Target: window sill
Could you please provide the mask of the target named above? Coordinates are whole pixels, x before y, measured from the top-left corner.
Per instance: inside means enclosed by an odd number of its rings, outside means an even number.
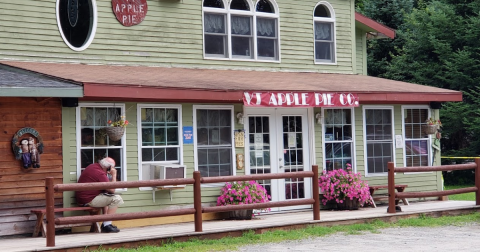
[[[281,63],[281,61],[279,60],[258,59],[257,60],[253,59],[241,58],[227,58],[211,57],[205,56],[204,59],[207,60],[214,60],[231,61],[237,61],[254,62],[264,62],[277,63]]]

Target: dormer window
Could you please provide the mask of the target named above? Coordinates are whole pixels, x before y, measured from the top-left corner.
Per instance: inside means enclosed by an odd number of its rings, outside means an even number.
[[[336,57],[335,50],[336,52],[335,39],[335,15],[333,9],[330,4],[324,2],[320,2],[315,9],[314,14],[314,30],[315,52],[315,63],[336,63]]]
[[[225,2],[221,0],[204,0],[203,5],[204,49],[205,58],[245,59],[250,60],[260,60],[275,61],[279,60],[278,11],[270,1],[266,0],[260,0],[256,5],[248,0],[232,0],[229,5]]]

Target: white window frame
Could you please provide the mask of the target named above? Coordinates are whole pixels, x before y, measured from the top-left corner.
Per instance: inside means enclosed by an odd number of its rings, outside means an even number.
[[[344,143],[351,142],[352,148],[351,152],[352,151],[351,155],[352,162],[353,172],[357,172],[356,157],[355,152],[356,154],[356,147],[355,149],[356,144],[355,135],[355,111],[353,108],[335,107],[329,108],[331,107],[327,108],[323,108],[321,109],[322,121],[322,146],[323,152],[322,150],[323,162],[323,170],[326,171],[326,155],[325,146],[326,142],[325,137],[326,127],[324,115],[325,115],[325,110],[336,109],[350,109],[351,111],[351,116],[352,124],[351,122],[352,132],[352,140],[350,141],[329,141],[329,143]]]
[[[313,28],[312,26],[313,32],[313,59],[315,64],[330,65],[337,65],[337,61],[336,38],[337,33],[336,30],[336,21],[335,12],[333,6],[329,3],[325,1],[319,1],[313,10],[312,17],[313,15]],[[332,61],[318,60],[316,58],[316,48],[315,41],[316,43],[315,34],[315,23],[317,22],[332,23],[333,31],[333,48],[332,53],[334,54],[332,58]],[[320,5],[322,5],[326,7],[329,11],[331,15],[331,17],[330,18],[320,17],[315,17],[314,13],[315,13],[316,8]]]
[[[403,161],[404,167],[408,167],[406,165],[406,145],[405,126],[405,109],[425,109],[429,112],[428,113],[427,119],[431,117],[431,111],[429,106],[427,105],[404,105],[401,107],[402,113],[402,127],[403,147]],[[431,149],[432,139],[430,135],[429,134],[428,139],[418,139],[421,140],[427,140],[428,162],[427,161],[428,166],[433,166],[431,165],[432,153],[432,147]],[[406,172],[408,173],[403,173],[406,174],[418,174],[418,172]],[[426,171],[421,173],[431,173],[433,172],[429,172]]]
[[[369,173],[368,170],[367,144],[366,123],[366,110],[377,109],[387,110],[391,110],[392,130],[392,137],[391,141],[392,147],[392,158],[395,166],[396,162],[395,147],[394,135],[395,136],[394,106],[382,106],[368,105],[364,105],[362,108],[363,120],[363,130],[364,152],[364,159],[365,173],[365,177],[376,177],[387,176],[389,172],[379,173]]]
[[[224,9],[207,7],[204,7],[202,2],[202,25],[203,55],[204,59],[225,60],[252,61],[281,63],[280,32],[280,18],[278,5],[275,0],[268,0],[274,9],[275,13],[256,12],[256,6],[257,2],[254,3],[250,0],[245,0],[248,4],[251,11],[231,10],[230,6],[231,1],[222,0],[225,7]],[[223,14],[226,16],[226,22],[225,27],[227,40],[226,57],[216,57],[205,53],[205,36],[204,13]],[[248,16],[252,18],[252,57],[241,57],[232,55],[232,45],[231,22],[231,14],[239,16]],[[276,58],[272,59],[258,56],[257,48],[257,17],[276,19],[276,41],[277,45],[276,52]]]
[[[63,32],[63,30],[60,22],[59,11],[60,1],[63,1],[61,0],[57,0],[56,3],[56,13],[57,25],[62,38],[66,45],[71,49],[75,51],[82,51],[88,48],[93,41],[94,38],[96,33],[98,16],[97,11],[97,9],[96,0],[90,0],[92,5],[93,14],[93,18],[92,28],[90,32],[89,33],[89,37],[88,39],[83,46],[79,47],[74,47],[66,38]]]
[[[94,107],[98,108],[115,107],[120,108],[121,112],[121,115],[125,115],[125,104],[121,103],[122,104],[116,103],[79,103],[76,109],[76,123],[75,121],[76,129],[76,151],[77,163],[76,167],[77,175],[77,182],[81,174],[81,149],[82,151],[81,142],[81,108],[86,107]],[[120,166],[122,170],[122,181],[127,181],[127,170],[126,143],[127,133],[121,139],[122,146],[118,148],[122,148],[122,157]],[[118,191],[126,191],[125,187],[124,189],[115,189]]]
[[[230,110],[231,114],[231,128],[232,130],[231,135],[232,147],[231,145],[232,163],[232,176],[236,175],[235,149],[234,134],[235,127],[234,118],[234,105],[193,105],[193,121],[194,143],[194,170],[198,172],[198,148],[197,150],[198,145],[197,143],[198,137],[196,136],[197,132],[197,110]],[[211,183],[207,184],[202,184],[202,187],[215,187],[222,186],[226,183]]]
[[[153,164],[157,165],[172,164],[183,165],[183,138],[182,131],[183,133],[182,118],[182,106],[179,104],[137,104],[137,133],[138,139],[137,137],[138,145],[138,163],[139,181],[143,180],[143,164]],[[178,109],[178,140],[179,144],[178,146],[174,145],[168,147],[179,147],[178,160],[176,161],[153,161],[143,162],[142,157],[142,135],[141,112],[142,108],[150,108],[173,109]],[[153,188],[149,187],[141,187],[140,190],[153,190]]]

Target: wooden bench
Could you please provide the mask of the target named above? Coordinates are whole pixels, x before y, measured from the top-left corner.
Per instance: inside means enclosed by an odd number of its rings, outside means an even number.
[[[30,211],[36,215],[37,219],[33,234],[33,237],[38,237],[40,230],[42,233],[42,237],[46,237],[46,218],[45,220],[46,213],[46,209],[45,208],[41,209],[33,209]],[[58,213],[69,211],[87,211],[91,215],[96,215],[101,213],[102,208],[87,207],[72,207],[68,208],[55,208],[53,212]],[[81,226],[91,226],[90,232],[97,232],[97,233],[101,232],[99,223],[93,222],[94,223],[88,222],[90,223],[69,224],[65,225],[55,225],[55,229],[74,227]]]
[[[371,195],[370,198],[373,207],[376,208],[375,200],[388,199],[388,194],[384,194],[375,196],[374,195],[376,191],[381,190],[388,189],[388,185],[378,185],[376,186],[369,186],[370,194]],[[403,192],[408,185],[395,185],[395,188],[397,192]],[[408,200],[404,198],[405,199],[401,199],[404,204],[405,205],[409,205]],[[395,201],[395,205],[398,205],[398,203],[400,199],[396,199]]]

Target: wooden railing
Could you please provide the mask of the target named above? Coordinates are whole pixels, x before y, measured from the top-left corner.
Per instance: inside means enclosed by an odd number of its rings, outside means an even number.
[[[313,216],[314,220],[320,220],[320,208],[318,178],[318,165],[312,165],[312,171],[293,172],[276,174],[263,174],[236,176],[208,177],[201,178],[200,172],[194,171],[193,178],[179,179],[151,180],[143,181],[119,182],[80,183],[70,184],[60,184],[54,185],[51,177],[46,178],[45,184],[46,190],[46,214],[47,222],[46,247],[55,247],[55,225],[72,224],[88,222],[96,222],[114,220],[125,220],[145,218],[163,217],[194,214],[195,232],[202,232],[202,213],[223,212],[246,209],[256,209],[313,204]],[[172,210],[158,210],[145,212],[123,213],[117,214],[99,215],[77,216],[55,218],[54,213],[54,192],[74,191],[97,190],[120,188],[127,188],[150,187],[176,185],[193,185],[193,192],[194,208],[188,208]],[[258,180],[281,179],[286,178],[312,178],[312,198],[308,199],[288,200],[275,202],[235,205],[208,207],[202,207],[201,202],[201,183],[210,183]]]
[[[480,205],[480,158],[476,158],[474,163],[450,165],[438,166],[429,166],[407,167],[395,167],[393,162],[388,162],[388,193],[389,197],[388,206],[388,213],[396,213],[395,202],[396,197],[400,199],[407,198],[436,197],[457,194],[472,192],[476,192],[476,205]],[[419,192],[401,192],[395,193],[395,172],[419,172],[442,171],[467,170],[468,169],[475,169],[475,187],[471,187],[458,189],[447,190],[441,191]]]

